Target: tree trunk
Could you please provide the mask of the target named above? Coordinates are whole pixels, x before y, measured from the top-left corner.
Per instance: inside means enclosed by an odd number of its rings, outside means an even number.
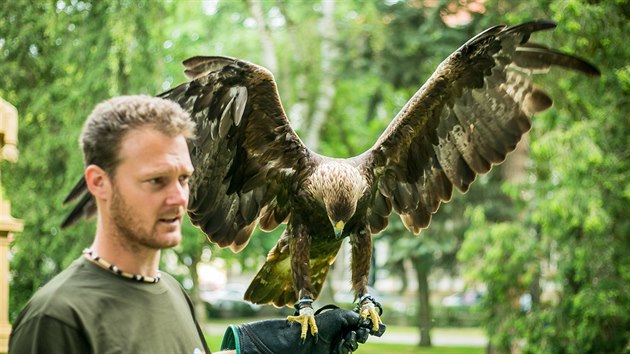
[[[311,122],[307,131],[307,135],[304,142],[311,149],[317,151],[319,147],[321,129],[324,124],[333,105],[333,99],[336,93],[335,82],[336,74],[333,65],[338,56],[338,51],[333,41],[337,36],[337,32],[334,22],[335,0],[322,0],[322,17],[319,26],[319,31],[322,37],[320,55],[321,79],[319,83],[319,88]]]
[[[297,31],[297,26],[295,22],[291,17],[287,10],[285,1],[278,1],[277,5],[286,22],[287,34],[289,41],[290,47],[289,51],[292,57],[290,61],[297,64],[300,70],[296,70],[291,80],[283,79],[283,81],[291,81],[297,90],[292,90],[296,96],[295,102],[290,106],[287,112],[291,124],[296,131],[306,128],[307,120],[311,108],[308,101],[308,91],[302,88],[307,87],[308,79],[306,73],[309,69],[309,60],[304,54],[302,43],[300,41],[300,36]]]
[[[418,305],[419,303],[418,325],[420,333],[420,339],[419,346],[426,347],[432,346],[430,332],[432,327],[431,318],[431,311],[429,299],[430,291],[428,282],[428,278],[431,267],[433,255],[425,255],[420,257],[414,258],[413,262],[416,273],[418,285]]]
[[[485,353],[488,354],[495,354],[494,346],[489,342],[488,343],[486,347]]]
[[[509,154],[506,159],[501,165],[501,173],[504,180],[514,184],[521,184],[527,181],[527,165],[529,158],[529,134],[524,134],[521,140],[517,145],[514,151]]]
[[[527,181],[527,174],[528,176],[527,166],[529,159],[529,134],[524,134],[521,141],[517,144],[516,148],[507,158],[501,167],[502,176],[505,181],[511,184],[519,186],[525,186]],[[515,353],[515,348],[518,348],[518,342],[519,338],[512,338],[505,348],[502,345],[495,347],[489,343],[485,351],[489,354],[493,354],[497,352]],[[532,306],[534,301],[538,302],[539,296],[539,271],[537,274],[530,287],[530,294],[532,298]],[[522,294],[511,290],[507,296],[510,296],[509,303],[514,304],[519,309],[516,311],[522,311],[519,298]],[[514,220],[522,224],[526,223],[525,222],[527,210],[522,208]],[[498,309],[495,311],[500,315],[510,311],[514,311],[514,307],[510,310]],[[521,189],[521,193],[527,193],[527,189]],[[510,323],[505,326],[514,327]],[[540,263],[538,267],[540,270]],[[518,197],[523,198],[523,196]]]
[[[265,19],[264,14],[260,0],[248,0],[247,2],[250,14],[253,16],[256,21],[259,32],[261,44],[263,52],[263,65],[273,73],[277,73],[278,68],[274,42],[268,25]]]
[[[208,319],[205,304],[201,299],[200,294],[199,278],[197,270],[197,266],[200,259],[197,257],[193,257],[192,264],[187,267],[193,282],[193,287],[189,292],[190,296],[195,308],[194,309],[197,320],[200,324],[206,323]]]

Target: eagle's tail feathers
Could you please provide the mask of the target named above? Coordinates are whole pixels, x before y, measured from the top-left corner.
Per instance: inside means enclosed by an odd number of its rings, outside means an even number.
[[[274,250],[272,250],[268,259],[256,275],[250,284],[244,295],[244,299],[255,304],[271,304],[277,307],[292,306],[297,302],[297,292],[293,285],[291,269],[291,262],[289,254],[274,254]],[[313,299],[317,299],[325,281],[329,270],[335,259],[341,243],[336,249],[334,253],[315,259],[311,259],[311,280]]]
[[[256,275],[250,284],[244,295],[244,299],[255,304],[272,304],[277,307],[290,306],[298,300],[292,284],[290,260],[288,255],[285,257],[269,258]]]

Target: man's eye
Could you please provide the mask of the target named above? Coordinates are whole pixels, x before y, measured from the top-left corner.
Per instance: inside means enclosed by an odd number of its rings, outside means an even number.
[[[148,182],[153,185],[161,185],[163,182],[163,178],[151,178],[153,179],[149,179]]]
[[[188,184],[190,180],[190,176],[188,175],[184,175],[179,178],[181,184],[184,185]]]

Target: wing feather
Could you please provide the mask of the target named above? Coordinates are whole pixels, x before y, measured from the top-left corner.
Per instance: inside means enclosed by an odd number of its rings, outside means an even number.
[[[190,80],[158,96],[176,102],[190,113],[197,126],[196,140],[189,142],[189,149],[195,169],[190,182],[189,214],[191,221],[207,235],[210,241],[238,252],[245,246],[259,221],[265,230],[270,230],[287,221],[291,209],[288,196],[294,173],[306,169],[311,153],[303,144],[290,125],[280,101],[273,75],[267,70],[254,64],[226,57],[194,57],[184,61],[185,73]],[[82,217],[94,214],[96,210],[95,204],[82,178],[67,198],[66,203],[81,196],[80,200],[63,223],[63,227],[69,226]]]
[[[374,198],[367,216],[368,222],[372,233],[377,233],[386,228],[388,224],[390,215],[393,207],[389,198],[386,197],[378,191],[375,192]]]
[[[285,206],[279,211],[278,195],[285,196],[293,174],[293,170],[305,166],[300,164],[308,161],[309,152],[291,127],[280,102],[273,76],[268,70],[254,64],[226,57],[195,57],[185,61],[186,73],[193,80],[165,93],[161,97],[184,103],[182,107],[189,111],[196,122],[200,133],[197,139],[190,144],[191,157],[196,170],[191,178],[190,211],[191,221],[205,232],[210,240],[223,247],[228,246],[236,252],[244,247],[262,216],[261,210],[284,216],[281,222],[286,220]],[[288,198],[284,198],[283,203],[288,202]]]
[[[378,184],[377,192],[390,201],[395,211],[400,214],[406,228],[415,233],[428,226],[431,218],[441,203],[451,198],[453,186],[465,193],[478,174],[487,173],[494,164],[500,163],[530,128],[532,115],[550,107],[553,101],[543,90],[532,83],[530,75],[547,72],[553,65],[599,77],[599,71],[584,60],[528,41],[533,32],[555,28],[555,23],[548,21],[534,21],[511,27],[495,26],[475,36],[442,62],[431,77],[401,110],[375,144],[364,156],[364,165],[375,170],[375,178]],[[373,229],[382,229],[383,225],[375,206],[368,209],[368,219]]]
[[[80,201],[76,204],[68,215],[62,222],[61,227],[65,228],[75,223],[83,218],[91,218],[96,212],[96,202],[88,190],[83,176],[73,189],[73,192],[78,196],[69,195],[64,203],[65,204],[77,198],[81,195]]]

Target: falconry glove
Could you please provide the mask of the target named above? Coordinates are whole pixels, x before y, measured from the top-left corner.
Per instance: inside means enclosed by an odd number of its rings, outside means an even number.
[[[319,331],[316,336],[308,336],[305,340],[300,339],[300,327],[283,319],[266,320],[228,326],[221,345],[221,350],[236,350],[237,354],[271,354],[280,353],[303,354],[311,353],[316,354],[346,354],[355,351],[359,344],[367,341],[369,334],[380,336],[385,332],[385,324],[376,332],[371,330],[371,323],[355,312],[327,305],[316,312],[315,317]]]

